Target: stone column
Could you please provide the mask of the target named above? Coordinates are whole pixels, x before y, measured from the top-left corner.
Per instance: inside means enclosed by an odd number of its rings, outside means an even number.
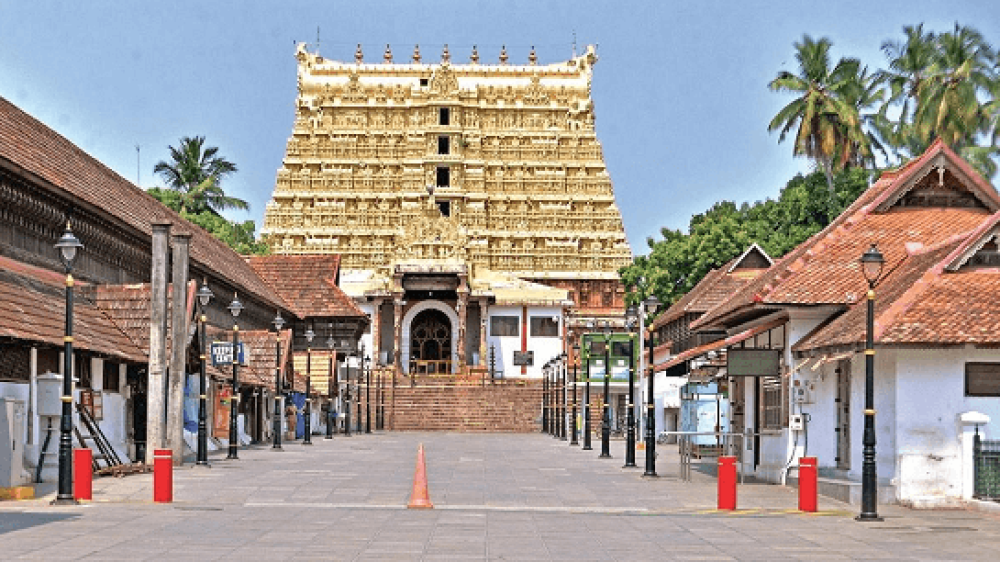
[[[169,231],[172,223],[168,221],[159,221],[152,224],[150,343],[147,390],[147,423],[145,461],[151,467],[153,460],[153,449],[163,447],[164,431],[163,415],[165,400],[163,383],[166,369],[166,315],[168,244]]]
[[[458,374],[462,373],[467,369],[466,360],[466,341],[468,302],[468,297],[469,291],[465,275],[459,277],[460,282],[457,291],[458,298],[456,308],[458,319],[457,350],[458,362],[457,369],[452,370]]]
[[[175,464],[182,464],[184,451],[183,428],[183,414],[189,320],[188,309],[188,283],[189,253],[191,234],[186,232],[177,232],[172,237],[172,291],[171,314],[171,354],[168,385],[167,408],[167,422],[166,435],[167,447],[173,451],[173,460]]]
[[[397,373],[402,373],[402,367],[401,343],[402,335],[402,313],[403,307],[401,295],[394,299],[394,315],[393,319],[394,325],[394,358],[393,363]]]
[[[381,335],[380,331],[381,323],[381,307],[384,299],[376,299],[373,300],[374,308],[371,321],[372,345],[372,352],[375,364],[381,366]]]
[[[488,314],[488,299],[484,297],[479,299],[480,320],[481,324],[480,333],[479,356],[480,360],[479,365],[483,369],[488,366],[488,354],[489,352],[487,344]]]

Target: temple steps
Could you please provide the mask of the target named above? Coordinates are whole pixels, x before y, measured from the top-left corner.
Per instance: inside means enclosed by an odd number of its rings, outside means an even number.
[[[405,431],[429,430],[479,432],[534,432],[540,430],[542,388],[539,383],[529,383],[479,384],[422,384],[414,386],[398,385],[387,392],[385,421],[387,429]]]

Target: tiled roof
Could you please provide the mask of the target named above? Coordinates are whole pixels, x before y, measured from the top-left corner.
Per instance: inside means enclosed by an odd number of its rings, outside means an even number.
[[[721,267],[710,271],[689,291],[669,308],[655,319],[652,325],[653,329],[657,329],[690,313],[703,313],[715,307],[738,289],[744,286],[765,271],[765,269],[741,269],[731,270],[739,258],[734,258]]]
[[[995,236],[1000,213],[996,213],[971,233],[961,239],[950,240],[935,247],[921,248],[911,247],[910,253],[899,267],[880,282],[876,290],[874,332],[876,345],[956,345],[967,344],[990,345],[1000,344],[1000,311],[995,304],[1000,290],[1000,269],[993,267],[972,267],[949,271],[948,267],[959,257],[985,237]],[[800,354],[807,354],[819,350],[841,347],[858,347],[864,344],[866,325],[866,302],[862,299],[844,314],[798,343],[793,350]]]
[[[66,310],[64,277],[53,272],[20,263],[0,256],[0,336],[42,343],[60,347],[64,344]],[[92,301],[82,295],[83,283],[74,291],[73,322],[74,348],[136,362],[145,362],[146,356]]]
[[[654,365],[654,372],[662,371],[691,359],[695,359],[712,351],[720,350],[736,344],[788,322],[786,318],[778,318],[745,330],[721,340],[709,343],[687,350],[664,361]]]
[[[151,284],[129,284],[127,285],[95,285],[90,288],[90,294],[95,303],[136,346],[148,357],[150,342]],[[168,348],[172,345],[171,338],[173,286],[169,283],[167,289],[166,341]],[[194,286],[189,282],[187,300],[190,317]]]
[[[912,186],[914,179],[926,175],[933,162],[943,158],[952,169],[966,171],[968,165],[943,144],[937,141],[920,157],[897,172],[885,174],[827,227],[793,250],[765,272],[691,325],[696,329],[725,323],[725,316],[759,305],[789,305],[844,304],[866,294],[867,285],[860,271],[859,257],[874,242],[886,258],[885,268],[888,272],[901,264],[907,254],[906,245],[935,246],[957,236],[963,236],[978,226],[994,211],[1000,207],[1000,196],[991,188],[987,192],[980,184],[986,181],[975,175],[975,193],[988,209],[967,207],[893,207],[884,212],[873,212],[876,208],[898,196],[901,190]]]
[[[366,316],[349,297],[336,284],[339,266],[339,255],[317,254],[315,255],[273,255],[248,257],[247,261],[255,272],[275,291],[299,318]]]
[[[120,176],[86,153],[67,139],[4,99],[0,96],[0,165],[8,166],[21,175],[34,176],[43,180],[36,185],[44,189],[49,183],[57,190],[63,191],[68,198],[79,200],[105,212],[146,237],[151,237],[153,222],[163,220],[172,222],[175,229],[191,232],[191,260],[207,270],[216,272],[262,300],[276,304],[280,302],[276,294],[254,273],[241,256],[206,231],[182,218],[143,190]]]

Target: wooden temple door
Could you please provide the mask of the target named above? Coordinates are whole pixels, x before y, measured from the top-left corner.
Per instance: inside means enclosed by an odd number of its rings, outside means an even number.
[[[438,310],[429,309],[420,313],[413,319],[410,332],[411,336],[410,348],[411,352],[411,369],[420,374],[446,374],[452,372],[451,351],[452,330],[450,321],[444,313]]]

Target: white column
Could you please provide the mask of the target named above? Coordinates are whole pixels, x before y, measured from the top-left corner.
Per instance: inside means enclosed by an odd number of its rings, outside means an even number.
[[[958,416],[961,430],[962,474],[962,498],[971,499],[974,493],[974,461],[973,443],[977,426],[984,426],[990,422],[990,416],[979,412],[972,411],[963,413]],[[979,432],[981,440],[986,437],[983,432]]]
[[[39,444],[39,426],[40,420],[37,410],[37,394],[38,390],[37,383],[38,370],[37,355],[37,347],[31,347],[29,353],[29,385],[28,444],[37,447]]]

